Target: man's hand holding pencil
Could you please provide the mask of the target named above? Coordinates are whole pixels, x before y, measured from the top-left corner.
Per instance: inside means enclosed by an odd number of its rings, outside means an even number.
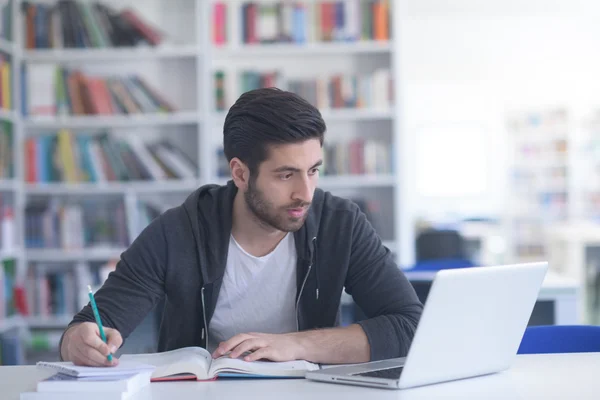
[[[72,362],[77,365],[94,366],[114,366],[118,364],[118,359],[112,356],[122,344],[123,340],[119,332],[115,329],[103,327],[94,297],[90,286],[88,286],[90,302],[97,323],[87,322],[80,323],[71,327],[65,332],[61,346],[60,353],[63,360]]]

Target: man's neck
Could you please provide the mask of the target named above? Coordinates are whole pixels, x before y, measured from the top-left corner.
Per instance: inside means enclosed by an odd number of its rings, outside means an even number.
[[[260,221],[248,207],[242,192],[238,191],[234,200],[233,207],[232,235],[238,244],[248,253],[256,257],[260,257],[268,254],[274,250],[282,239],[286,236],[286,232],[278,230]]]

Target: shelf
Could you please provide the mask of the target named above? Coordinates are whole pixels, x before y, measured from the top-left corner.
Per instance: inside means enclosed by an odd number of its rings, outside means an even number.
[[[165,181],[142,181],[120,182],[90,183],[59,183],[37,184],[26,184],[25,189],[26,193],[31,194],[47,195],[62,194],[89,194],[93,195],[104,194],[123,194],[128,192],[145,193],[185,192],[195,190],[200,186],[197,180],[167,180]]]
[[[26,317],[25,320],[26,325],[30,328],[36,329],[62,329],[66,328],[71,321],[73,316],[50,316],[46,317],[36,316]]]
[[[393,187],[395,183],[395,177],[392,175],[345,175],[335,176],[327,175],[319,178],[318,186],[326,190],[335,189],[378,187]]]
[[[25,50],[23,53],[23,60],[27,62],[68,62],[131,61],[161,59],[192,58],[197,56],[201,53],[199,47],[194,45],[187,45],[183,46],[141,47],[76,49],[47,49]]]
[[[17,186],[17,182],[14,180],[4,180],[0,179],[0,192],[11,191],[15,191]]]
[[[120,248],[86,248],[75,250],[55,249],[27,249],[25,254],[28,262],[63,262],[86,261],[107,261],[113,259],[119,259],[121,254],[126,249]]]
[[[4,319],[0,319],[0,333],[4,333],[17,328],[23,327],[25,326],[25,322],[23,318],[19,315],[14,315]]]
[[[16,112],[13,110],[0,109],[0,120],[7,120],[11,122],[14,122],[16,118]]]
[[[344,109],[321,109],[320,111],[325,123],[334,122],[346,122],[367,121],[371,120],[375,121],[380,120],[391,120],[394,116],[392,109],[388,108],[375,109],[361,108],[348,108]],[[227,112],[225,111],[216,111],[213,115],[215,121],[219,126],[223,125]]]
[[[0,249],[0,261],[2,261],[8,259],[17,259],[21,257],[22,256],[22,252],[18,249],[4,250]]]
[[[25,119],[25,126],[28,128],[53,129],[59,129],[64,128],[68,129],[85,128],[122,128],[145,127],[172,126],[178,125],[195,124],[199,123],[200,119],[198,112],[178,112],[174,113],[154,114],[142,114],[111,116],[109,115],[84,116],[67,116],[63,117],[39,116],[29,117]]]
[[[0,38],[0,51],[6,54],[11,54],[11,56],[14,52],[14,44],[11,42],[3,38]]]
[[[299,55],[303,56],[308,55],[350,55],[386,53],[391,53],[392,49],[390,42],[385,41],[361,41],[357,42],[341,42],[319,43],[295,44],[259,44],[253,45],[249,44],[236,47],[213,47],[213,54],[214,58],[265,56],[275,56],[279,57],[284,56]]]

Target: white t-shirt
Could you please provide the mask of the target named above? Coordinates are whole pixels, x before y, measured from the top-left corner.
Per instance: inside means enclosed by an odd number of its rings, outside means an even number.
[[[293,234],[288,233],[272,252],[262,257],[255,257],[246,252],[231,235],[228,251],[226,269],[213,316],[209,324],[208,349],[211,354],[220,343],[240,333],[256,332],[269,333],[284,333],[297,331],[295,307],[296,285],[296,268],[297,256]]]

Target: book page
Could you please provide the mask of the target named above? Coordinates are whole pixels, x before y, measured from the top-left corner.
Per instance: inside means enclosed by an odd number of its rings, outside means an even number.
[[[262,361],[247,362],[240,358],[234,360],[228,356],[223,356],[213,361],[209,371],[210,376],[218,375],[221,373],[233,373],[279,377],[304,377],[307,371],[316,370],[320,369],[318,365],[304,360],[299,360],[282,362]]]
[[[178,374],[182,374],[186,373],[195,375],[199,380],[208,379],[208,371],[212,358],[208,351],[199,347],[188,347],[159,353],[137,354],[128,354],[120,357],[120,362],[124,360],[127,361],[132,360],[156,366],[156,369],[152,375],[152,378],[158,378]]]

